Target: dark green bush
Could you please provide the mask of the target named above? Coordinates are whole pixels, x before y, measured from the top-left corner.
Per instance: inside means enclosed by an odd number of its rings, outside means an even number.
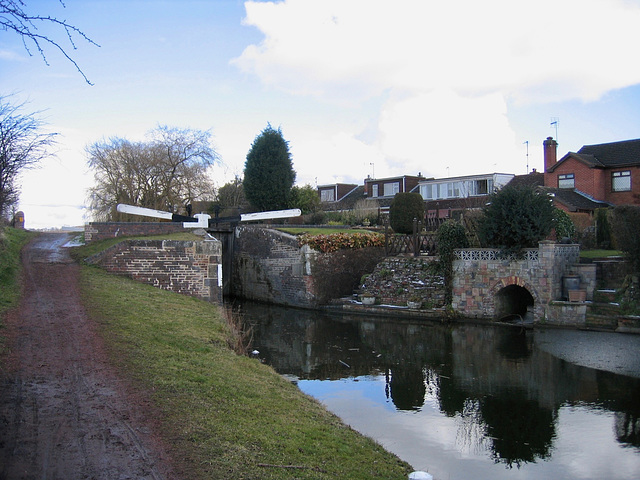
[[[600,208],[595,210],[595,221],[596,229],[595,233],[596,237],[596,244],[597,248],[607,249],[611,248],[612,244],[611,239],[611,229],[609,224],[608,213],[608,208]]]
[[[402,234],[409,234],[413,233],[413,222],[414,218],[421,222],[424,222],[424,201],[421,195],[417,193],[398,193],[395,196],[390,207],[390,225],[394,232]]]
[[[452,266],[454,258],[454,250],[460,248],[467,248],[469,244],[464,226],[459,222],[452,220],[448,220],[439,227],[436,236],[436,241],[441,273],[443,275],[445,284],[445,302],[447,305],[451,303],[452,295],[452,283],[453,275]]]
[[[550,197],[544,192],[529,186],[506,186],[491,196],[489,205],[484,209],[484,213],[479,226],[479,235],[483,246],[503,249],[503,253],[515,253],[524,248],[534,248],[549,235],[554,224],[554,208]]]
[[[611,227],[611,231],[617,248],[625,253],[630,263],[635,274],[640,274],[640,237],[639,233],[640,229],[640,207],[629,205],[622,205],[614,208],[610,211]]]

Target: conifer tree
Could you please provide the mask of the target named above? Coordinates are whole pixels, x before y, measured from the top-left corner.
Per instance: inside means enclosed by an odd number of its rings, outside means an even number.
[[[243,187],[247,199],[255,209],[262,211],[286,209],[290,204],[291,192],[296,176],[292,163],[288,143],[284,138],[280,129],[273,129],[269,123],[266,128],[256,137],[247,156],[245,164]]]

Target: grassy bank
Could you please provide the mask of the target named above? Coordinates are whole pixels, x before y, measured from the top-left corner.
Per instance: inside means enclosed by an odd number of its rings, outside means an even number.
[[[20,251],[29,239],[32,234],[24,230],[0,226],[0,352],[4,351],[4,337],[2,332],[3,324],[3,317],[6,312],[17,304],[20,296],[20,272],[21,268],[20,255]]]
[[[20,288],[19,275],[21,265],[20,262],[20,251],[22,247],[30,238],[30,232],[23,230],[0,226],[0,315],[10,308],[15,305],[19,297]]]
[[[406,479],[411,468],[371,440],[353,431],[315,401],[301,393],[297,387],[257,360],[234,354],[227,345],[228,327],[221,319],[218,307],[199,300],[175,294],[108,274],[94,267],[83,267],[84,298],[91,314],[99,323],[115,360],[151,398],[161,413],[164,435],[173,447],[183,478],[209,479],[337,479]]]

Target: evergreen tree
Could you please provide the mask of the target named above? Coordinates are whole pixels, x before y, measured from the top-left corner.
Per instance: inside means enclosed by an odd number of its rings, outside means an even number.
[[[291,192],[296,176],[292,163],[288,143],[284,138],[280,129],[274,130],[269,123],[266,128],[256,137],[246,158],[243,184],[245,196],[252,206],[261,211],[287,209],[291,199]]]
[[[484,209],[484,214],[479,226],[479,234],[484,245],[501,249],[506,253],[515,253],[524,248],[533,248],[538,246],[538,242],[546,238],[549,234],[554,224],[554,208],[550,197],[543,191],[530,187],[520,187],[506,186],[492,195],[489,205]]]

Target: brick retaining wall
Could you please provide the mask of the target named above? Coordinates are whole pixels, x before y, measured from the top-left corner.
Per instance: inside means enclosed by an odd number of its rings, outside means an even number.
[[[135,280],[178,293],[194,296],[213,302],[222,303],[221,261],[222,251],[221,244],[217,239],[198,241],[142,240],[125,240],[86,260],[90,263],[97,264],[110,272],[128,276]]]

